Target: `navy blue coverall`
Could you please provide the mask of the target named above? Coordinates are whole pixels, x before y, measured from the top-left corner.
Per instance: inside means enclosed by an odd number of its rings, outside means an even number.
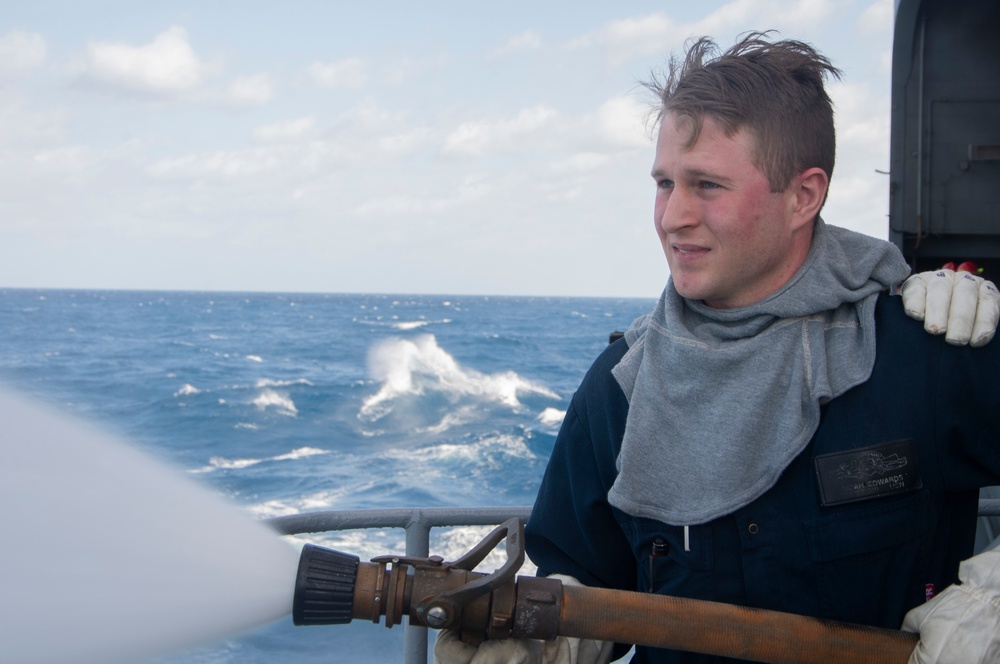
[[[904,314],[900,297],[880,296],[876,310],[877,356],[871,379],[824,405],[819,427],[807,448],[787,467],[775,486],[755,501],[726,516],[690,528],[687,551],[682,528],[626,514],[609,505],[606,497],[616,477],[616,464],[629,404],[610,371],[628,349],[623,339],[611,345],[598,357],[574,396],[557,439],[526,532],[526,550],[541,574],[566,573],[591,586],[656,592],[898,629],[907,611],[957,580],[958,563],[972,554],[979,487],[1000,484],[1000,342],[978,349],[950,346]],[[680,663],[732,661],[658,649],[639,648],[632,662]]]

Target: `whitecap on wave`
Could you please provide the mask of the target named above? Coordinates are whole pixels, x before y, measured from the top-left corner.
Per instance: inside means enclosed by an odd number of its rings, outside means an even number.
[[[265,379],[258,379],[255,385],[257,388],[276,387],[286,387],[296,385],[314,386],[314,383],[304,378],[288,380]]]
[[[507,467],[512,459],[535,459],[536,455],[530,450],[522,437],[510,435],[498,434],[485,437],[472,443],[451,443],[439,444],[416,449],[405,449],[395,448],[382,453],[381,458],[401,461],[421,470],[421,475],[432,474],[439,471],[452,472],[456,464],[473,469],[473,474],[500,471]]]
[[[557,409],[552,407],[547,407],[535,418],[544,426],[552,428],[558,428],[562,423],[566,415],[566,411]]]
[[[344,508],[345,501],[351,499],[354,495],[373,488],[378,483],[372,477],[359,481],[351,481],[342,483],[330,488],[286,499],[273,499],[248,507],[249,511],[254,515],[260,518],[267,518],[301,513]]]
[[[426,326],[430,322],[423,320],[419,321],[402,321],[391,324],[393,328],[402,331],[414,330]]]
[[[240,469],[252,466],[268,461],[281,461],[296,460],[318,455],[329,454],[327,450],[309,447],[303,447],[284,454],[263,458],[228,459],[223,457],[211,457],[207,466],[189,472],[196,474],[200,474],[222,469]]]
[[[193,395],[201,393],[201,390],[197,388],[190,384],[185,384],[175,392],[173,396],[176,397],[184,396]]]
[[[279,413],[284,415],[295,416],[298,414],[298,410],[291,398],[276,391],[271,389],[265,389],[251,402],[260,410],[265,410],[269,408],[273,408]]]
[[[452,356],[439,346],[433,334],[423,334],[411,339],[392,338],[376,344],[368,354],[369,375],[382,384],[377,392],[365,400],[358,414],[358,419],[367,423],[374,423],[398,411],[405,410],[415,400],[420,400],[419,419],[414,428],[420,431],[438,432],[465,421],[479,406],[501,406],[518,412],[521,408],[521,398],[530,395],[559,399],[559,395],[546,387],[526,379],[512,371],[486,374],[462,366]]]

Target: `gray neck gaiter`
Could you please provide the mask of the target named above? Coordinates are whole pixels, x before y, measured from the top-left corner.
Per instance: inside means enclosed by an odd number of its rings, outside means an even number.
[[[818,218],[809,255],[794,277],[778,292],[760,302],[738,309],[713,309],[698,301],[685,300],[669,281],[654,311],[636,320],[626,334],[630,348],[612,372],[630,403],[625,433],[617,462],[619,474],[609,494],[609,503],[631,515],[651,518],[673,525],[695,525],[728,514],[751,502],[772,487],[788,464],[805,448],[818,426],[821,405],[868,379],[875,361],[874,308],[878,293],[900,283],[910,271],[898,249],[891,243],[825,224]]]

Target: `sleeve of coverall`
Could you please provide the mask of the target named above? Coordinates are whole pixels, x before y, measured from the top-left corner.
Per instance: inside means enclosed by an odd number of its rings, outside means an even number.
[[[959,583],[950,586],[929,602],[913,609],[905,616],[902,630],[918,633],[921,638],[909,660],[909,664],[986,664],[1000,661],[1000,552],[998,539],[990,549],[961,563],[959,571]]]
[[[600,425],[590,426],[585,403],[581,406],[586,388],[582,387],[571,404],[556,441],[526,529],[526,547],[528,555],[539,568],[539,575],[565,574],[580,580],[584,585],[629,590],[635,590],[636,570],[633,552],[607,500],[607,494],[614,480],[616,462],[611,445],[594,444],[594,427],[601,436]]]

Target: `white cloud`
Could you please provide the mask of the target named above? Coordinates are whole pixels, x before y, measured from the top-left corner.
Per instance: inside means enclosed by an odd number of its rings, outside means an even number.
[[[894,14],[894,7],[893,0],[875,0],[860,16],[857,22],[858,29],[864,33],[885,32],[891,34],[893,28]]]
[[[559,115],[556,110],[543,105],[522,110],[515,118],[496,120],[480,120],[463,123],[446,137],[443,150],[447,154],[476,156],[492,150],[506,151],[519,139],[536,135],[543,129],[552,125]]]
[[[47,44],[40,34],[21,31],[12,31],[0,38],[0,74],[23,72],[42,65],[46,59],[47,51]]]
[[[771,24],[788,31],[800,31],[823,25],[838,9],[838,3],[833,0],[796,0],[779,7],[774,12],[767,15]],[[839,9],[843,8],[842,2]]]
[[[352,130],[360,129],[366,131],[380,131],[390,124],[397,124],[403,122],[403,113],[390,111],[380,105],[370,97],[366,97],[360,103],[340,114],[335,123],[339,125],[353,125]]]
[[[424,126],[403,132],[383,136],[377,139],[376,145],[383,152],[398,156],[402,156],[414,153],[426,145],[432,135],[432,131]]]
[[[611,52],[614,60],[620,62],[636,55],[645,55],[662,53],[671,42],[671,38],[678,34],[677,26],[673,20],[662,12],[609,22],[600,29],[575,40],[569,44],[570,48],[589,48],[600,47]]]
[[[334,88],[354,88],[363,86],[367,80],[365,62],[360,58],[355,57],[328,63],[314,63],[309,67],[308,72],[313,81],[321,87]]]
[[[381,78],[387,83],[398,85],[408,83],[414,79],[443,68],[449,61],[449,55],[441,53],[436,55],[421,57],[404,57],[397,60],[384,63],[381,69]]]
[[[39,152],[34,155],[32,161],[32,170],[37,174],[66,175],[73,176],[78,175],[94,165],[94,158],[90,149],[84,146],[67,146]]]
[[[448,195],[436,196],[417,192],[391,196],[381,195],[377,198],[362,203],[353,211],[360,216],[394,218],[404,217],[412,218],[416,215],[439,214],[482,201],[487,198],[496,198],[497,192],[507,188],[502,178],[488,177],[481,175],[469,175],[455,186],[449,186]]]
[[[159,35],[149,44],[138,46],[113,42],[94,42],[88,45],[86,70],[90,75],[106,84],[135,91],[157,93],[176,93],[192,89],[198,86],[203,77],[204,67],[189,44],[185,30],[179,26],[174,26]]]
[[[49,147],[60,144],[66,140],[67,129],[70,123],[71,110],[66,108],[29,107],[20,100],[4,94],[0,100],[0,156],[13,146]]]
[[[228,98],[234,104],[242,106],[252,106],[266,104],[274,97],[274,83],[270,75],[262,73],[249,76],[237,78],[228,88]]]
[[[821,25],[836,11],[838,5],[832,0],[736,0],[714,11],[701,20],[689,26],[690,36],[710,35],[721,39],[723,34],[736,33],[752,30],[778,29],[782,31],[798,33],[809,28]],[[801,35],[787,34],[792,38],[801,38]]]
[[[844,83],[836,83],[827,87],[834,103],[836,115],[838,145],[846,141],[853,141],[852,150],[878,145],[880,149],[888,146],[890,115],[890,104],[889,91],[885,90],[878,94],[872,92],[866,84]]]
[[[886,171],[889,165],[890,98],[888,89],[875,92],[867,84],[833,83],[828,88],[835,105],[837,132],[837,163],[831,184],[829,201],[823,215],[831,223],[883,238],[887,235],[886,215],[888,211],[888,177],[876,171]]]
[[[631,58],[645,56],[661,56],[672,51],[680,52],[685,41],[691,38],[706,35],[714,38],[724,49],[736,34],[754,29],[777,29],[782,31],[797,32],[822,25],[839,8],[833,0],[733,0],[695,22],[681,23],[663,11],[609,22],[600,28],[569,43],[569,48],[576,49],[598,48],[608,53],[613,64],[617,65]]]
[[[218,178],[229,180],[236,180],[255,177],[264,174],[280,172],[281,158],[273,151],[260,148],[234,151],[219,151],[193,154],[175,158],[162,159],[149,166],[146,170],[151,176],[161,179]]]
[[[531,30],[527,30],[513,37],[504,44],[494,50],[492,54],[495,57],[502,57],[534,51],[540,48],[542,44],[541,36],[536,32]]]
[[[583,152],[575,154],[568,158],[552,164],[552,171],[558,173],[583,173],[593,171],[607,163],[609,159],[607,155],[594,152]]]
[[[307,116],[285,122],[262,126],[253,130],[253,139],[260,142],[295,142],[309,137],[314,133],[316,124],[315,116]]]
[[[598,135],[605,141],[617,147],[632,148],[638,147],[647,148],[651,146],[651,139],[646,126],[646,119],[649,113],[649,107],[645,104],[640,103],[631,97],[618,97],[607,101],[600,106],[594,116]]]

